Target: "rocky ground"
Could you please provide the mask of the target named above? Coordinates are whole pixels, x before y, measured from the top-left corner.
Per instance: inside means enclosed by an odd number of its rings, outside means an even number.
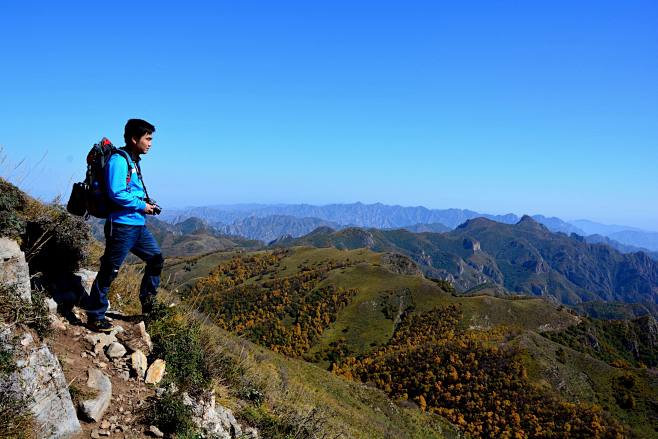
[[[79,415],[83,432],[78,437],[106,437],[125,438],[158,437],[157,433],[149,424],[144,412],[148,398],[155,394],[157,384],[165,371],[163,360],[147,362],[150,340],[143,329],[143,323],[136,324],[127,320],[114,319],[115,329],[110,335],[94,333],[83,327],[70,325],[60,318],[54,317],[55,332],[51,338],[50,343],[53,353],[59,358],[65,377],[76,403],[80,406]],[[146,374],[147,363],[151,367],[150,374]]]

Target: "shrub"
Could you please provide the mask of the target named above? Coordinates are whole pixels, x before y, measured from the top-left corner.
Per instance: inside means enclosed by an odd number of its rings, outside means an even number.
[[[199,324],[173,308],[168,308],[157,302],[148,323],[148,328],[154,347],[153,353],[156,357],[164,359],[167,364],[167,370],[177,384],[185,389],[191,388],[196,389],[206,387],[209,383],[209,374],[205,359],[205,355],[201,340],[201,332]]]
[[[32,273],[40,272],[45,273],[70,272],[79,269],[81,263],[86,257],[89,249],[90,233],[89,225],[81,218],[70,215],[63,207],[56,204],[46,205],[36,201],[31,201],[26,209],[27,223],[23,246],[26,253],[26,259],[29,263]]]
[[[0,236],[5,236],[13,238],[17,238],[23,233],[25,225],[24,219],[19,215],[24,209],[27,201],[25,195],[15,186],[0,178]]]
[[[145,413],[145,422],[152,424],[158,427],[162,432],[179,437],[191,438],[195,437],[195,426],[192,420],[192,408],[184,404],[181,392],[166,392],[159,398],[153,398],[150,400]]]
[[[48,334],[50,330],[50,320],[48,308],[45,302],[45,296],[43,293],[36,291],[32,293],[32,303],[26,301],[20,298],[16,290],[15,286],[0,284],[0,322],[12,325],[23,325],[32,328],[42,337]]]

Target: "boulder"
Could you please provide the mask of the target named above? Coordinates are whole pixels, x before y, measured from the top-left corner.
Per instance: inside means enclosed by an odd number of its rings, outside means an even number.
[[[145,381],[146,384],[157,384],[161,381],[164,376],[166,364],[165,360],[160,359],[156,359],[147,370]]]
[[[24,255],[16,241],[6,238],[0,238],[0,283],[7,285],[15,285],[17,289],[17,294],[24,300],[31,302],[31,293],[29,268]]]
[[[87,386],[94,389],[98,392],[95,398],[83,401],[80,408],[85,417],[98,423],[102,418],[110,403],[112,395],[112,384],[109,378],[101,370],[94,368],[90,368],[88,371],[88,377]]]

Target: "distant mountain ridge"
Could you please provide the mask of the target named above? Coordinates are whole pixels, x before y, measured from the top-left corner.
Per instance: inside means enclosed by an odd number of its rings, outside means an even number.
[[[495,215],[478,212],[466,209],[429,209],[422,206],[410,207],[385,205],[380,203],[368,204],[358,202],[349,204],[333,204],[321,206],[306,204],[281,204],[275,205],[253,204],[224,205],[197,207],[182,209],[166,209],[160,218],[174,224],[195,216],[228,233],[268,241],[287,235],[300,236],[312,230],[289,218],[304,219],[305,225],[319,220],[328,222],[332,228],[338,229],[350,226],[383,229],[390,229],[415,227],[420,231],[420,224],[441,224],[452,230],[467,220],[482,217],[505,224],[515,224],[522,218],[515,214]],[[658,252],[658,232],[643,231],[633,227],[614,225],[610,226],[586,220],[568,222],[556,217],[547,217],[543,215],[533,215],[532,218],[548,227],[550,231],[584,236],[595,234],[606,236],[622,244]],[[273,217],[257,226],[257,221],[247,219]],[[288,228],[282,219],[274,217],[288,217],[290,224]],[[267,222],[271,225],[270,230],[266,226]]]

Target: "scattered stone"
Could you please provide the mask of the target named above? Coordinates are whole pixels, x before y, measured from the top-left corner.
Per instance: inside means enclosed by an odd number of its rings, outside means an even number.
[[[151,351],[153,347],[152,341],[150,336],[146,330],[144,321],[142,321],[137,325],[140,331],[141,337],[148,347],[149,351]]]
[[[25,333],[23,337],[21,338],[20,343],[23,347],[26,347],[33,343],[34,340],[31,334],[29,333]]]
[[[116,423],[118,421],[118,417],[115,415],[114,415],[109,418],[109,422],[114,423]]]
[[[122,344],[117,342],[113,342],[107,347],[106,351],[106,355],[110,358],[114,358],[114,359],[122,357],[126,354],[127,350],[126,349]]]
[[[85,340],[92,346],[93,350],[96,354],[100,354],[104,348],[108,346],[112,343],[117,341],[116,337],[112,333],[108,334],[100,333],[93,333],[95,334],[90,334],[85,337]]]
[[[49,315],[50,319],[51,328],[55,330],[61,331],[65,331],[67,328],[66,324],[64,323],[63,319],[54,314]]]
[[[81,410],[88,419],[98,422],[102,418],[110,403],[112,394],[112,384],[109,378],[98,369],[94,368],[90,368],[88,371],[89,378],[87,382],[87,386],[98,391],[98,395],[96,398],[84,401],[81,404]]]
[[[106,430],[100,430],[99,433],[100,436],[110,436],[111,434],[111,432]]]
[[[106,430],[110,428],[110,422],[107,420],[103,420],[100,425],[100,428],[104,430]]]
[[[47,298],[45,301],[50,313],[52,314],[56,314],[58,306],[56,301],[52,298]]]
[[[93,439],[100,439],[100,434],[98,429],[93,429],[90,435],[90,437]]]
[[[143,379],[146,373],[148,364],[147,359],[145,355],[141,350],[137,350],[131,354],[131,363],[132,367],[138,378]]]
[[[158,437],[160,438],[164,437],[164,433],[161,432],[156,426],[152,425],[149,428],[148,432],[150,432],[154,437]]]
[[[157,384],[161,381],[164,376],[166,364],[165,360],[160,359],[156,359],[147,370],[145,381],[146,384]]]
[[[130,375],[129,371],[125,370],[123,371],[121,371],[119,375],[124,381],[128,381],[130,379]]]
[[[80,353],[81,358],[85,358],[87,357],[87,353],[83,351],[83,352]]]

